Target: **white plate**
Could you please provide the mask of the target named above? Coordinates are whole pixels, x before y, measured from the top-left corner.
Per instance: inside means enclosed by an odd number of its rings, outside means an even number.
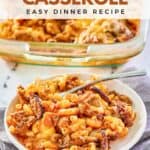
[[[127,95],[132,101],[133,103],[133,108],[137,115],[136,119],[133,126],[129,129],[129,131],[128,135],[124,138],[116,141],[111,144],[111,150],[128,150],[138,142],[144,132],[146,126],[147,116],[147,115],[144,103],[143,102],[139,95],[132,89],[125,84],[118,80],[114,80],[110,81],[104,82],[109,89],[110,90],[114,90],[121,94]],[[8,128],[6,121],[6,116],[13,111],[13,107],[16,103],[17,102],[15,98],[10,102],[10,103],[5,113],[5,128],[8,136],[10,140],[18,149],[23,150],[25,149],[23,145],[20,143],[18,141],[9,131]],[[91,74],[77,74],[81,79],[85,80],[89,80],[91,76]],[[49,78],[55,78],[53,77],[55,76],[51,77]]]

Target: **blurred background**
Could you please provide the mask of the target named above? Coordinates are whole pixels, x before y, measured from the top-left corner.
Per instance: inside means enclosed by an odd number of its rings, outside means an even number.
[[[150,57],[149,59],[150,55],[150,26],[149,24],[148,35],[147,33],[147,38],[146,42],[145,47],[142,53],[130,60],[127,64],[123,65],[123,67],[135,67],[141,69],[146,69],[146,70],[149,76],[150,74]]]

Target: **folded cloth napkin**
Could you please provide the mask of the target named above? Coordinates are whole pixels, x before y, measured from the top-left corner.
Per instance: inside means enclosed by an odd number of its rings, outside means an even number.
[[[139,77],[127,79],[123,79],[122,81],[126,83],[132,88],[140,95],[144,102],[147,110],[148,115],[147,122],[147,127],[144,134],[141,139],[131,150],[150,150],[150,78],[146,76],[147,77]],[[11,144],[7,138],[4,128],[3,117],[4,119],[4,111],[2,108],[0,111],[0,150],[17,150],[17,148]]]

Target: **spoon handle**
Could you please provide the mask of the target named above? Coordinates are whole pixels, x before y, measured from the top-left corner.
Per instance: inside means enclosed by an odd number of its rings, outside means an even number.
[[[90,86],[103,81],[106,81],[114,79],[125,78],[133,77],[138,76],[145,76],[146,74],[146,72],[144,71],[132,71],[128,72],[116,73],[100,78],[99,78],[96,80],[92,81],[80,86],[78,86],[72,89],[65,92],[61,93],[61,96],[63,96],[67,94],[75,92],[84,88],[88,86]]]
[[[145,76],[146,74],[146,72],[144,71],[131,71],[129,72],[115,73],[108,76],[102,78],[102,81],[105,81],[114,79],[125,78],[130,78],[128,77],[132,78],[131,77],[141,76]]]

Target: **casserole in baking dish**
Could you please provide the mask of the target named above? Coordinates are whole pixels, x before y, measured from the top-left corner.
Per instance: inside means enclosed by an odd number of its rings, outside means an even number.
[[[38,64],[51,65],[63,65],[88,66],[92,66],[123,63],[131,57],[136,55],[142,50],[144,43],[145,32],[146,28],[146,24],[144,21],[136,20],[118,20],[114,19],[84,20],[43,20],[9,20],[5,21],[0,24],[0,38],[3,40],[0,40],[0,53],[3,58],[18,62]]]

